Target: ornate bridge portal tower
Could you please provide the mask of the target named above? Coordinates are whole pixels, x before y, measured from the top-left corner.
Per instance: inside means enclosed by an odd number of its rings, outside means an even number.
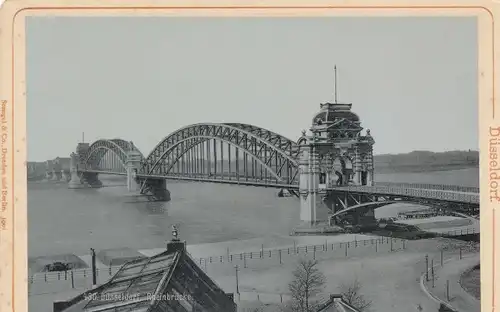
[[[142,155],[137,151],[136,150],[132,150],[127,152],[126,170],[127,172],[127,187],[128,191],[133,192],[138,191],[140,190],[140,186],[138,184],[136,180],[136,175],[138,171],[140,168],[141,159]]]
[[[102,182],[98,178],[98,173],[86,172],[80,172],[80,169],[86,168],[89,166],[85,162],[85,157],[90,147],[90,143],[78,143],[76,150],[76,153],[73,153],[69,156],[71,157],[70,166],[70,175],[69,188],[74,189],[88,187],[95,188],[99,188],[102,186]],[[92,164],[91,168],[98,165],[96,164]]]
[[[375,142],[368,129],[364,135],[360,134],[363,129],[358,115],[351,111],[352,104],[326,103],[320,105],[320,110],[313,119],[309,135],[304,131],[298,142],[301,146],[299,187],[301,210],[301,222],[311,225],[327,221],[329,212],[334,212],[333,201],[329,199],[329,189],[351,185],[373,185],[374,178],[373,169],[373,146]]]

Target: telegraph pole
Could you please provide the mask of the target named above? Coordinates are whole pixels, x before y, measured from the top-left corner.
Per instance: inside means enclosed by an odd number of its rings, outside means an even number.
[[[426,269],[425,274],[427,283],[429,280],[429,262],[428,255],[425,256]]]
[[[240,298],[239,285],[239,281],[238,277],[239,267],[238,265],[235,265],[235,269],[236,283],[236,292],[238,296],[238,300]]]
[[[91,253],[91,257],[92,275],[92,282],[94,286],[97,285],[97,279],[96,262],[96,257],[95,250],[92,248],[90,248]]]
[[[450,301],[450,285],[449,280],[446,280],[446,295],[447,301]]]
[[[334,99],[336,105],[337,103],[337,68],[335,64],[334,69]]]

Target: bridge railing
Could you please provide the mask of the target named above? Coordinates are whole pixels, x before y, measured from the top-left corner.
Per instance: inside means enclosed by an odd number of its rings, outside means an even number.
[[[449,231],[437,232],[429,232],[435,234],[436,236],[449,237],[461,236],[470,235],[474,235],[479,234],[479,230],[478,230],[475,228],[467,228],[463,229],[458,229]]]
[[[407,197],[414,197],[419,198],[452,201],[464,203],[479,204],[479,194],[472,194],[430,189],[407,188],[384,186],[340,186],[338,187],[333,187],[332,189],[344,190],[350,192],[372,193],[386,195],[399,195]]]
[[[418,183],[406,183],[384,182],[375,182],[375,186],[390,187],[412,188],[419,189],[437,190],[448,191],[460,192],[467,193],[475,193],[479,194],[479,187],[472,187],[453,185],[440,184]]]
[[[106,172],[113,173],[117,172],[118,173],[125,172],[127,171],[123,168],[113,168],[100,167],[96,168],[84,168],[80,169],[80,171],[84,171],[93,172],[93,171],[98,172]]]
[[[207,182],[222,183],[233,184],[248,185],[268,187],[279,188],[294,189],[298,188],[298,184],[286,184],[286,181],[281,181],[274,179],[265,179],[247,178],[244,176],[240,176],[239,178],[235,178],[227,176],[222,177],[220,176],[210,176],[198,174],[181,174],[173,175],[175,174],[161,175],[145,175],[140,173],[136,175],[141,179],[154,178],[161,178],[169,180],[191,181],[196,182]]]

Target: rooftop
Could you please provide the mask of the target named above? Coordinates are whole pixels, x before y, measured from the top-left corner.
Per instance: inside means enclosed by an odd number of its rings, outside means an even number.
[[[330,103],[320,104],[321,111],[317,113],[313,119],[313,123],[318,123],[319,120],[322,123],[326,123],[326,124],[335,122],[342,118],[349,120],[357,123],[361,121],[358,115],[351,111],[352,104]]]
[[[342,296],[338,295],[331,295],[329,300],[321,305],[317,311],[315,312],[361,312],[346,302],[342,299]]]
[[[120,269],[108,282],[92,290],[82,294],[63,304],[67,307],[61,311],[68,312],[136,312],[169,311],[173,306],[178,311],[190,311],[195,307],[200,308],[204,311],[235,311],[236,309],[232,296],[225,293],[202,271],[185,251],[185,243],[175,240],[168,244],[166,251],[152,257],[140,258],[126,263]]]
[[[80,311],[136,311],[147,311],[153,302],[152,295],[161,290],[167,282],[167,277],[169,276],[180,256],[180,252],[175,252],[171,253],[167,251],[159,255],[149,258],[139,259],[131,261],[126,264],[105,284],[88,294],[77,304],[66,310],[67,312]]]

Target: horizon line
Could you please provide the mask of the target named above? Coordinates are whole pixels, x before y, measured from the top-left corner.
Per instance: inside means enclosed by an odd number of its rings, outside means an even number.
[[[374,157],[379,156],[398,155],[402,155],[414,153],[419,152],[424,153],[428,153],[441,154],[453,152],[478,152],[479,154],[479,150],[472,149],[466,150],[462,150],[456,149],[454,150],[449,150],[437,152],[436,151],[424,150],[415,150],[408,152],[388,153],[373,154]],[[45,162],[49,160],[54,160],[57,158],[71,158],[69,157],[70,156],[66,157],[57,156],[51,159],[47,159],[42,161],[38,160],[29,160],[28,158],[27,162],[33,163],[41,163]]]

